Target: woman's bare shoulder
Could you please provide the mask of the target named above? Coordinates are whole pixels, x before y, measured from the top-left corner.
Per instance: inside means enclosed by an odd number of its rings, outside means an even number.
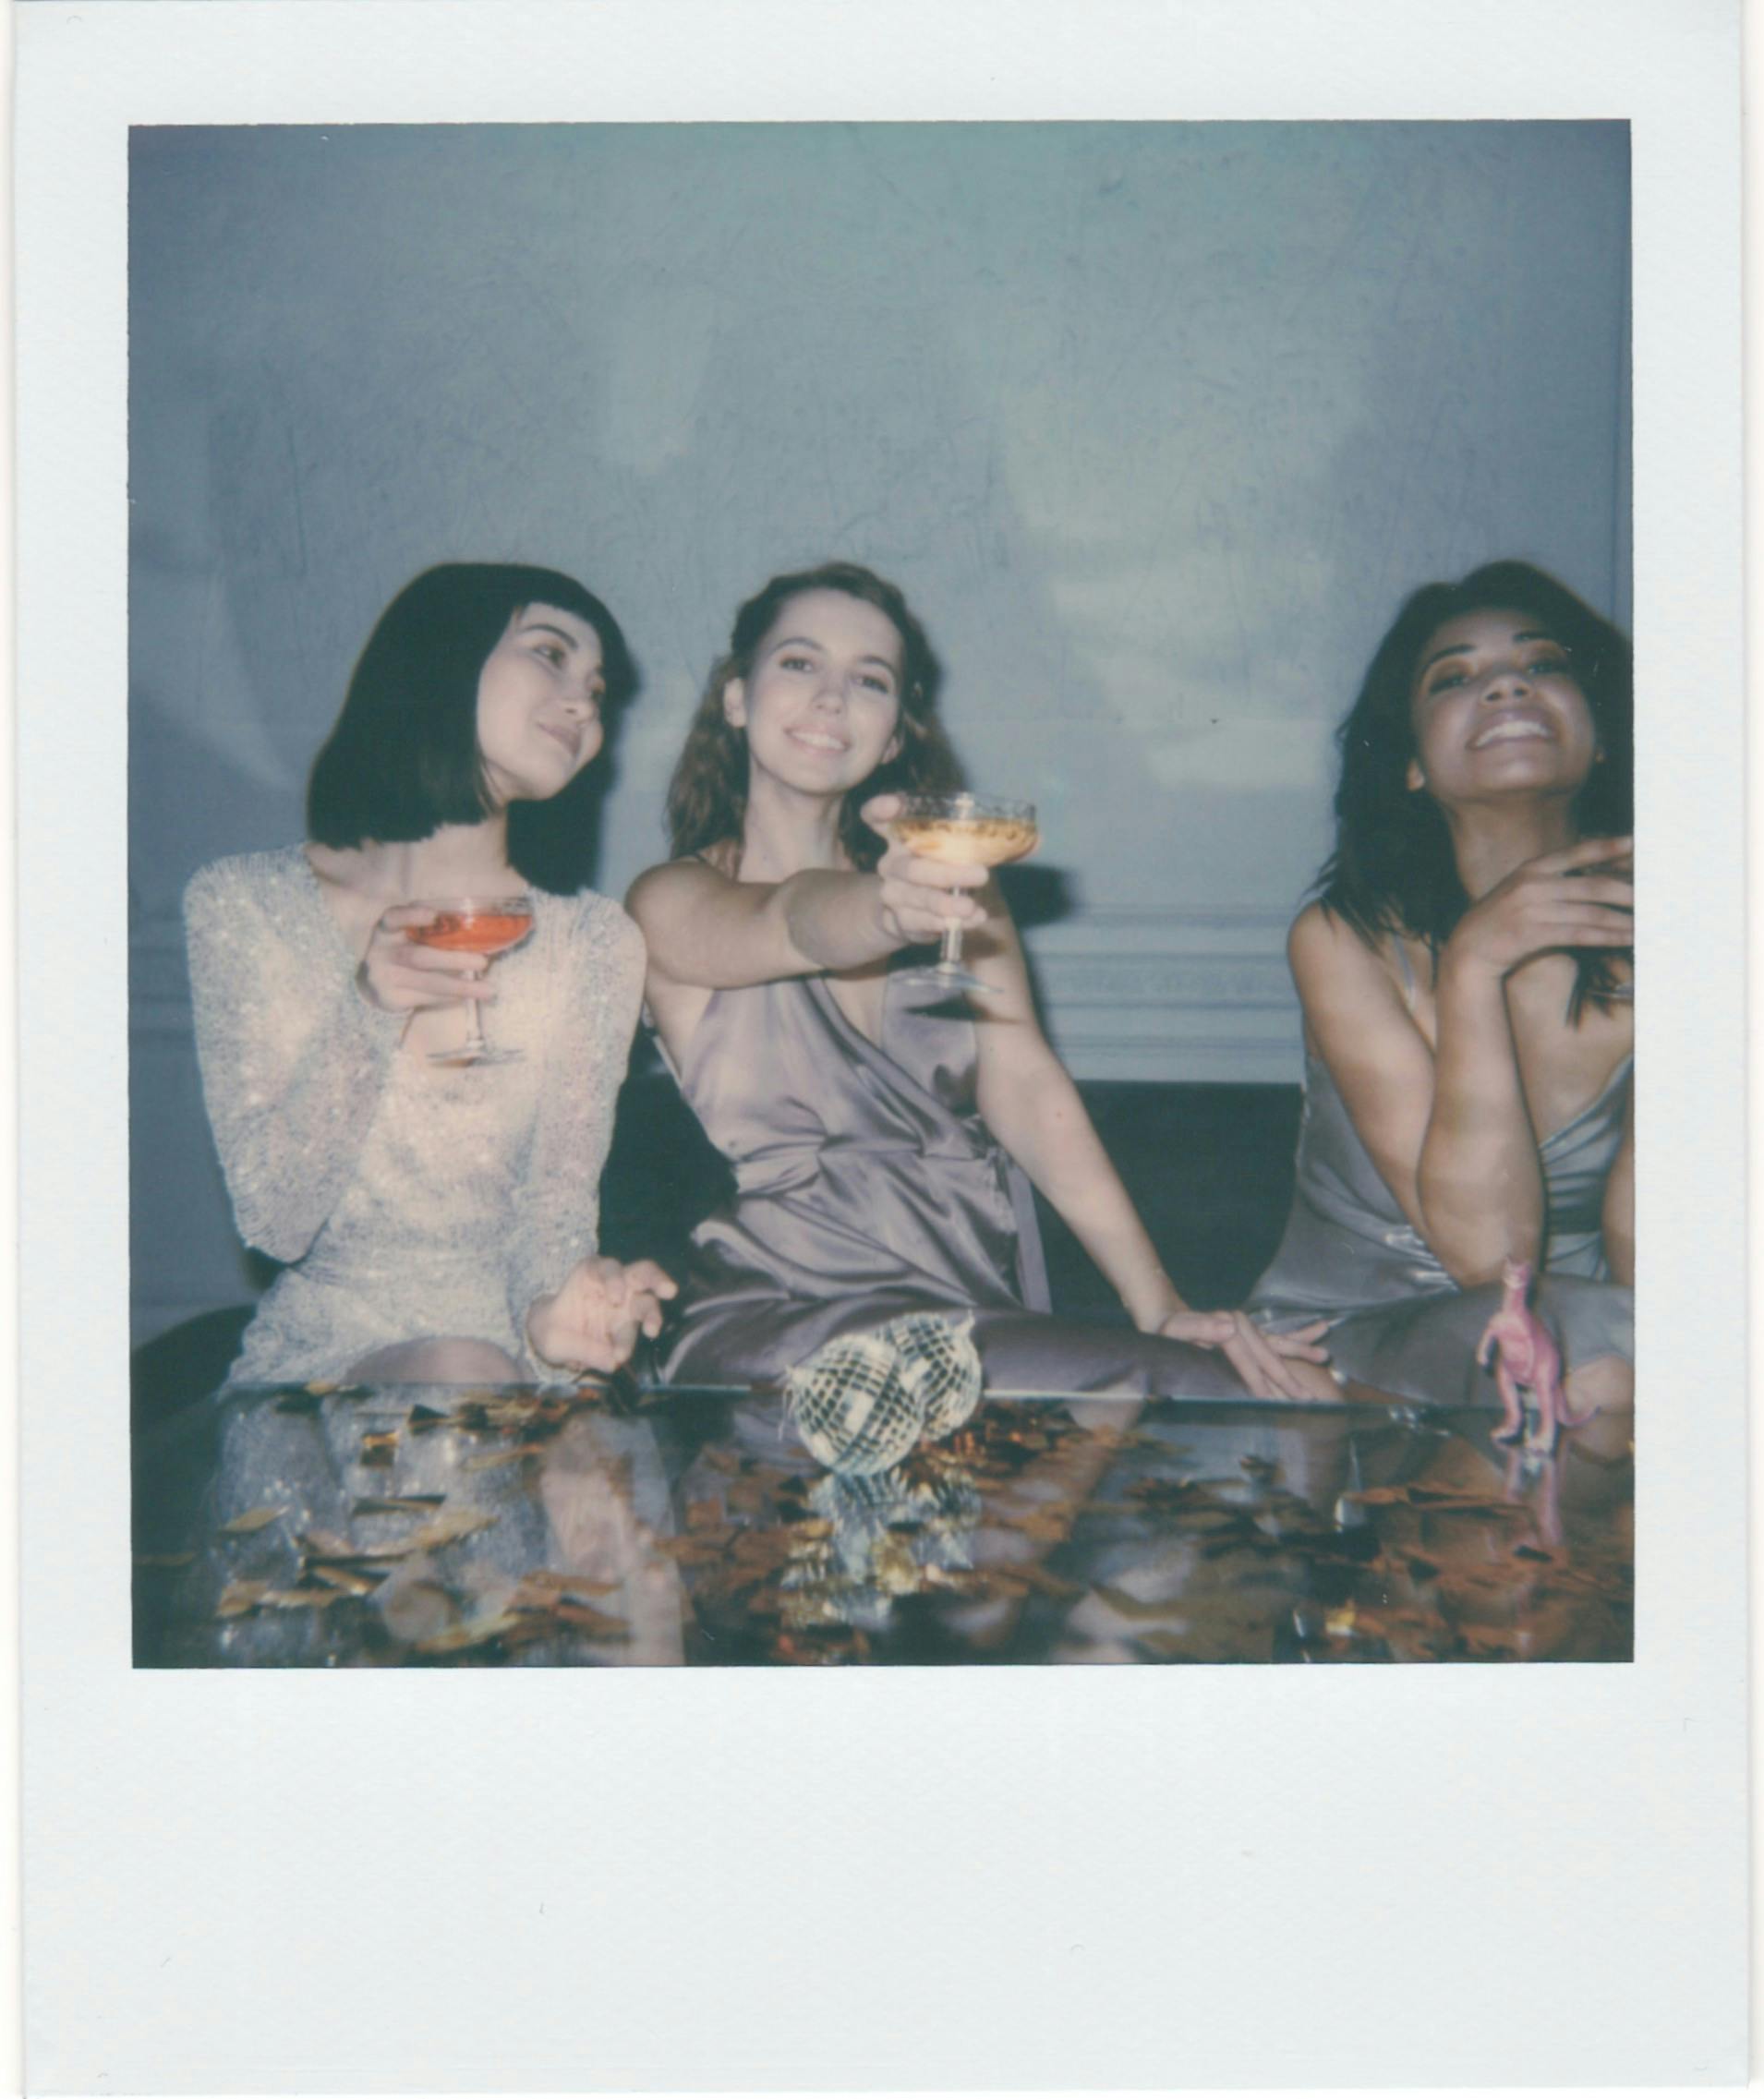
[[[626,895],[625,908],[641,926],[645,923],[646,914],[689,907],[709,895],[726,891],[735,882],[732,872],[718,864],[716,855],[693,855],[653,865],[636,877]]]

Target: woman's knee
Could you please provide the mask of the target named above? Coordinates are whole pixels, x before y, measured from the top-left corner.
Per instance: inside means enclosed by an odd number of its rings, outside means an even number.
[[[1565,1378],[1566,1395],[1572,1411],[1580,1412],[1594,1408],[1603,1412],[1620,1412],[1634,1406],[1634,1365],[1627,1357],[1612,1354],[1570,1369]]]
[[[494,1384],[522,1381],[523,1372],[511,1357],[493,1344],[467,1336],[439,1336],[396,1345],[372,1352],[356,1364],[351,1375],[362,1381],[378,1383],[404,1382]]]

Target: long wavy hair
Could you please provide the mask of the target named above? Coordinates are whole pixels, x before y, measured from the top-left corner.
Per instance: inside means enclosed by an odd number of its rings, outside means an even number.
[[[902,655],[898,752],[844,797],[840,817],[839,840],[854,867],[872,869],[885,848],[857,814],[868,798],[885,792],[933,791],[959,784],[959,770],[936,710],[941,670],[923,628],[897,586],[854,562],[835,561],[775,577],[739,609],[727,650],[711,670],[670,785],[665,814],[672,853],[680,859],[741,841],[748,799],[749,764],[745,735],[726,719],[723,696],[731,680],[749,678],[760,647],[790,599],[815,591],[834,591],[875,607],[888,618],[900,638]]]
[[[480,673],[516,613],[534,602],[553,606],[585,620],[602,644],[605,693],[601,712],[610,735],[611,717],[635,689],[635,673],[622,631],[607,607],[574,577],[527,564],[451,562],[430,568],[402,588],[381,615],[352,674],[342,711],[314,762],[307,792],[307,829],[311,840],[334,848],[419,840],[444,825],[479,823],[493,808],[477,742],[477,714]],[[596,766],[588,766],[547,802],[516,802],[508,810],[509,861],[526,881],[555,893],[571,894],[586,881],[595,840]]]
[[[1373,656],[1354,706],[1335,734],[1342,763],[1335,802],[1335,845],[1313,888],[1323,906],[1371,942],[1385,933],[1422,939],[1435,958],[1470,903],[1458,875],[1445,816],[1429,791],[1410,790],[1406,776],[1417,754],[1412,706],[1416,674],[1428,641],[1445,622],[1474,613],[1510,609],[1532,618],[1565,651],[1591,715],[1600,756],[1572,803],[1572,819],[1580,837],[1627,836],[1633,822],[1633,672],[1630,645],[1623,634],[1554,578],[1523,561],[1502,561],[1481,566],[1456,584],[1430,584],[1410,596]],[[1569,1013],[1577,1021],[1589,1000],[1603,1006],[1620,992],[1615,950],[1576,949],[1577,979]]]

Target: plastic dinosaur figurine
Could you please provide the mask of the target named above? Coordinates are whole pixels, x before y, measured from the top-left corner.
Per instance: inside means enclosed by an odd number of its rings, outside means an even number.
[[[1528,1301],[1533,1271],[1529,1262],[1507,1261],[1503,1263],[1504,1299],[1486,1325],[1475,1357],[1479,1367],[1487,1367],[1492,1357],[1504,1408],[1504,1419],[1492,1434],[1495,1442],[1515,1442],[1523,1433],[1528,1451],[1553,1452],[1561,1428],[1581,1426],[1591,1415],[1569,1412],[1562,1380],[1561,1356],[1553,1339]],[[1527,1432],[1525,1396],[1528,1393],[1536,1418]]]

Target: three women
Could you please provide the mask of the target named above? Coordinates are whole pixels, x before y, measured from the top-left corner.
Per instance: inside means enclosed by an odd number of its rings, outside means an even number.
[[[1349,1383],[1420,1398],[1462,1397],[1480,1322],[1471,1298],[1508,1255],[1548,1262],[1545,1301],[1585,1397],[1625,1398],[1629,1262],[1627,655],[1620,636],[1539,572],[1508,563],[1417,596],[1384,642],[1344,734],[1337,850],[1290,948],[1306,1019],[1310,1089],[1292,1223],[1256,1298],[1262,1320],[1190,1310],[1173,1286],[1033,1014],[1020,944],[985,870],[917,860],[888,836],[900,792],[950,781],[931,648],[900,593],[864,569],[839,563],[777,579],[743,609],[694,722],[669,798],[675,858],[640,878],[628,901],[648,944],[648,1007],[687,1097],[736,1170],[734,1200],[700,1227],[669,1375],[711,1383],[772,1377],[833,1335],[916,1309],[972,1310],[994,1390],[1322,1397]],[[582,771],[598,745],[598,707],[628,677],[619,630],[596,598],[550,572],[447,569],[417,580],[381,621],[314,778],[308,848],[218,864],[192,884],[188,914],[205,1083],[242,1231],[292,1265],[267,1297],[235,1375],[486,1376],[612,1363],[658,1323],[667,1279],[593,1256],[595,1191],[642,976],[641,945],[617,906],[574,891]],[[438,896],[542,883],[533,939],[497,967],[497,1033],[527,1056],[491,1073],[449,1064],[467,1004],[489,995],[481,959],[422,943]],[[1062,1213],[1119,1292],[1136,1333],[1051,1318],[1025,1173]],[[895,963],[955,921],[994,995],[957,1006]]]

